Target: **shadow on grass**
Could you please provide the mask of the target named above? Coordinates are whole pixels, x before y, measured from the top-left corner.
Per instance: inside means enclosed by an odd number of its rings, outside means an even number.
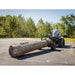
[[[21,60],[29,58],[36,56],[42,55],[48,53],[56,51],[57,52],[61,52],[63,50],[49,50],[51,49],[44,50],[42,49],[41,51],[33,53],[26,54],[16,58],[16,59]]]

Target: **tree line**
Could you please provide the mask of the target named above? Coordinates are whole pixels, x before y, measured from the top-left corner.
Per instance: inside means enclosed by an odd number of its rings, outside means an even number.
[[[41,19],[40,19],[36,25],[35,24],[35,23],[31,17],[30,18],[26,20],[22,15],[16,16],[6,15],[8,16],[0,16],[0,38],[2,36],[3,38],[3,36],[7,38],[11,38],[24,37],[41,37],[48,34],[48,33],[51,34],[51,32],[54,28],[58,27],[61,32],[62,32],[61,35],[65,37],[69,37],[73,38],[74,37],[75,39],[75,15],[73,14],[69,14],[71,15],[62,16],[60,20],[62,22],[54,24],[47,22],[49,21],[44,22],[41,17]]]

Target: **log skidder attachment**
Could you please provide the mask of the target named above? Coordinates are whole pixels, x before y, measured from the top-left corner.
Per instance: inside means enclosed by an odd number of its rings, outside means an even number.
[[[45,36],[40,39],[43,40],[47,40],[49,42],[48,47],[51,47],[51,50],[55,50],[56,49],[56,45],[54,41],[53,41],[51,36],[49,35],[45,35]]]
[[[44,47],[48,47],[46,46],[51,47],[52,50],[55,50],[56,47],[54,42],[50,39],[49,40],[45,39],[46,40],[41,40],[41,41],[29,44],[30,43],[25,43],[21,44],[23,43],[19,44],[14,44],[9,47],[9,53],[11,57],[18,57],[32,51],[43,48]]]

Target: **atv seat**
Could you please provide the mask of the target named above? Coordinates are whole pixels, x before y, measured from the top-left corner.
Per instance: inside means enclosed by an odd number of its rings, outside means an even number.
[[[58,37],[52,37],[52,40],[55,41],[59,41],[60,38]]]

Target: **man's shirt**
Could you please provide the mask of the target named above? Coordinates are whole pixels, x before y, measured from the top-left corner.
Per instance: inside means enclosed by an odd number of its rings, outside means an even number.
[[[53,37],[58,37],[58,33],[61,33],[59,30],[55,29],[51,31],[53,35]]]

